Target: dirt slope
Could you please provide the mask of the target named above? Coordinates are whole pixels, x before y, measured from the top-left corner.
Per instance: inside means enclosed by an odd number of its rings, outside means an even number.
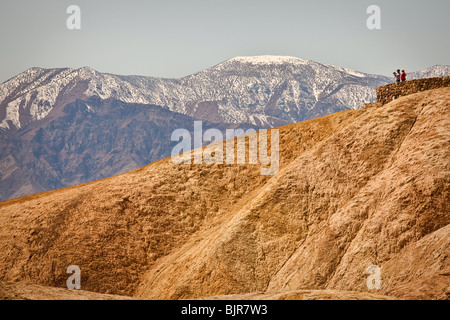
[[[140,298],[128,296],[114,295],[97,293],[83,290],[73,290],[29,284],[5,282],[0,282],[0,300],[147,300],[144,298]],[[386,296],[371,293],[347,291],[323,290],[299,290],[299,291],[264,293],[252,293],[237,295],[230,295],[206,297],[198,300],[294,300],[393,300],[393,298]]]
[[[4,282],[0,282],[0,300],[131,300],[134,298],[125,296],[103,294],[81,290],[72,290],[61,288],[48,287],[39,285],[18,283]]]
[[[396,300],[396,299],[388,296],[365,292],[346,291],[328,290],[298,290],[294,291],[274,292],[237,294],[217,296],[201,298],[198,300],[272,300]]]
[[[82,289],[96,292],[162,299],[182,299],[257,292],[285,292],[307,290],[367,291],[365,269],[374,264],[381,268],[382,287],[374,293],[403,298],[446,299],[449,292],[449,194],[450,88],[443,88],[424,92],[401,98],[382,107],[373,106],[360,110],[344,112],[280,128],[280,169],[275,176],[261,176],[259,165],[175,165],[167,158],[131,172],[91,183],[30,196],[0,203],[0,280],[63,287],[68,276],[65,272],[69,265],[79,265],[82,271]]]

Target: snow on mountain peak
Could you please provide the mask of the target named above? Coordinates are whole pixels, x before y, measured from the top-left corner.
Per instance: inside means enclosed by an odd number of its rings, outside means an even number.
[[[228,62],[236,62],[256,64],[279,64],[288,63],[305,64],[309,63],[307,62],[309,61],[298,58],[290,56],[284,56],[266,55],[263,55],[259,56],[239,56],[228,60]]]
[[[97,71],[89,67],[85,66],[85,67],[80,68],[76,70],[79,73],[80,77],[89,78],[94,76],[97,75]]]

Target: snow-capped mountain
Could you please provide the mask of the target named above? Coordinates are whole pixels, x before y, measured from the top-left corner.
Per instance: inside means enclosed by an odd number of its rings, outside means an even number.
[[[211,121],[235,123],[248,122],[261,127],[297,122],[342,110],[359,108],[365,103],[375,101],[375,88],[393,81],[390,77],[362,73],[339,67],[293,57],[279,56],[256,56],[252,57],[235,57],[203,71],[178,79],[171,79],[140,76],[122,76],[98,72],[88,67],[77,69],[66,68],[56,69],[32,68],[0,85],[0,129],[19,128],[28,123],[46,117],[52,109],[59,105],[64,105],[77,99],[85,99],[94,96],[104,99],[111,98],[128,103],[137,103],[159,105],[172,111]],[[446,75],[450,74],[449,66],[434,66],[422,71],[409,73],[408,79]]]
[[[425,78],[430,78],[435,77],[446,76],[450,75],[450,66],[442,65],[437,65],[430,67],[420,71],[412,72],[407,74],[407,79],[409,80]]]
[[[48,115],[50,111],[57,106],[61,106],[79,99],[83,100],[93,96],[103,99],[112,98],[129,103],[149,103],[153,101],[158,101],[159,92],[151,89],[158,87],[159,80],[155,78],[134,76],[126,77],[100,73],[88,67],[77,69],[66,68],[56,69],[32,68],[0,85],[0,111],[4,113],[0,115],[0,128],[18,128],[33,121],[42,119]],[[171,80],[165,80],[166,88],[169,89]]]
[[[389,81],[384,77],[365,74],[346,69],[292,57],[261,56],[257,57],[236,57],[213,67],[180,80],[185,88],[193,88],[201,99],[215,102],[215,106],[207,111],[217,113],[219,118],[228,122],[236,122],[247,121],[261,126],[268,125],[276,125],[296,122],[345,109],[354,109],[362,106],[362,103],[375,100],[374,88]],[[202,115],[197,109],[194,114]],[[194,108],[200,105],[194,102]],[[186,112],[193,112],[187,108]]]
[[[129,103],[138,103],[158,105],[176,112],[211,121],[236,123],[249,122],[259,126],[270,126],[296,122],[341,110],[361,107],[363,103],[373,101],[375,97],[375,88],[391,80],[387,77],[360,73],[347,69],[292,57],[274,56],[259,56],[255,57],[236,57],[208,69],[180,79],[169,79],[139,76],[122,76],[98,72],[87,67],[76,69],[67,68],[57,69],[32,68],[0,85],[0,129],[19,128],[28,123],[45,117],[57,106],[80,99],[85,99],[94,96],[104,99],[112,98]]]
[[[0,85],[0,129],[19,128],[28,123],[46,117],[54,107],[80,99],[85,99],[94,96],[104,99],[112,98],[128,103],[137,103],[159,105],[172,111],[211,121],[235,123],[248,122],[261,127],[297,122],[342,110],[359,108],[365,103],[375,101],[375,88],[392,81],[389,77],[361,73],[344,68],[287,56],[256,56],[254,57],[236,57],[205,70],[180,79],[170,79],[139,76],[122,76],[98,72],[88,67],[77,69],[66,68],[58,69],[32,68]],[[423,71],[410,73],[408,79],[449,74],[449,66],[434,66]]]

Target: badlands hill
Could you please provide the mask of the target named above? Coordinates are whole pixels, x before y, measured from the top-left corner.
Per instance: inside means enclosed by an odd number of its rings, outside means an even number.
[[[355,291],[368,294],[366,269],[372,264],[381,267],[381,288],[369,292],[404,299],[447,299],[450,294],[449,234],[450,130],[450,87],[421,92],[400,98],[383,106],[373,104],[361,109],[341,112],[315,119],[280,127],[280,168],[277,174],[268,177],[260,174],[260,165],[174,165],[169,157],[128,173],[85,184],[0,202],[0,281],[24,283],[64,288],[68,275],[65,271],[70,264],[81,267],[82,290],[155,299],[182,299],[258,293],[274,298],[277,293],[299,292],[303,290],[324,290]]]
[[[99,293],[82,290],[74,290],[29,284],[6,282],[0,282],[0,300],[146,300],[145,298],[106,294]],[[364,292],[329,290],[295,290],[297,291],[263,293],[259,292],[255,293],[240,294],[205,297],[197,300],[394,300],[396,299],[386,296],[372,293]]]

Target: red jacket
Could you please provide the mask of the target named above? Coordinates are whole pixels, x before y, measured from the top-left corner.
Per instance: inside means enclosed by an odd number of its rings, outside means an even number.
[[[406,74],[404,71],[401,75],[401,80],[406,80]]]

